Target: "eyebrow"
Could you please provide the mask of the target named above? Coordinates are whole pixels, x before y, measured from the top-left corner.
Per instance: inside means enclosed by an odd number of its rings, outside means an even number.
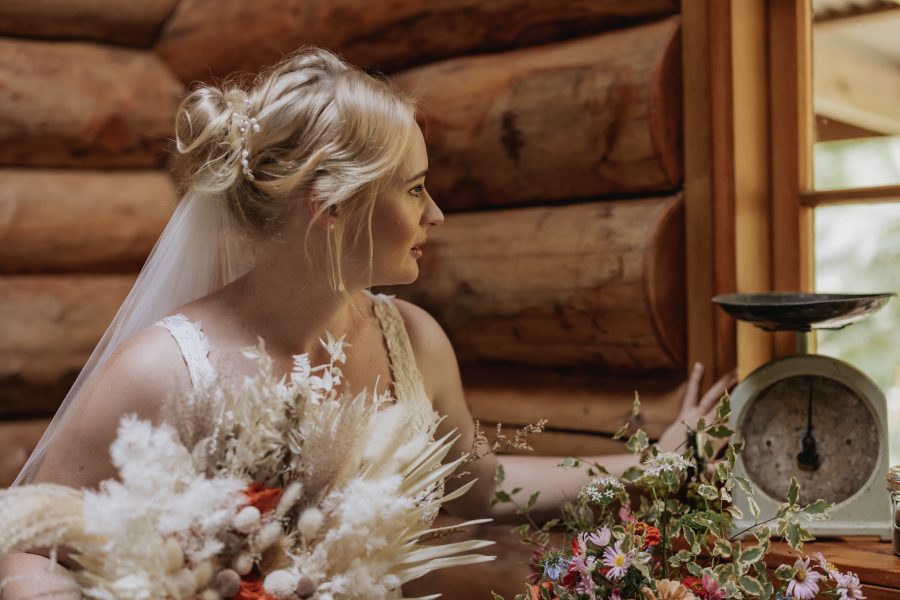
[[[428,170],[426,169],[421,172],[406,180],[406,183],[408,183],[416,180],[426,175]]]

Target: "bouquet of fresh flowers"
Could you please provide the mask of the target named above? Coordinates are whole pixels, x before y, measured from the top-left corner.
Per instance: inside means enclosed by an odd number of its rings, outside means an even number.
[[[593,480],[582,489],[577,499],[563,506],[562,517],[538,526],[527,514],[537,499],[534,495],[524,503],[516,501],[517,490],[497,492],[494,502],[513,502],[529,521],[517,530],[534,549],[530,578],[525,594],[517,595],[516,600],[693,600],[717,600],[744,598],[809,600],[817,596],[846,599],[864,598],[856,574],[841,573],[819,553],[812,559],[800,555],[803,542],[813,540],[802,524],[804,519],[826,518],[830,505],[821,499],[806,506],[798,505],[799,485],[792,479],[787,501],[772,518],[761,520],[750,482],[732,471],[743,444],[727,441],[723,459],[717,461],[715,439],[730,440],[734,432],[728,427],[730,404],[727,395],[717,407],[714,423],[699,421],[693,430],[691,448],[684,453],[660,452],[640,429],[626,439],[629,450],[638,454],[640,467],[631,468],[620,478],[610,476],[601,465],[575,458],[564,459],[561,468],[586,468]],[[770,578],[765,560],[772,535],[782,536],[798,556],[794,565],[780,565]],[[735,486],[746,492],[756,525],[745,531],[731,532],[732,519],[742,517],[740,509],[731,502]],[[562,528],[562,543],[551,544],[552,534]],[[623,439],[630,427],[627,423],[614,437]],[[636,397],[632,416],[638,415],[639,402]],[[498,487],[504,482],[502,469],[497,475]],[[752,534],[751,541],[740,539]]]
[[[490,542],[433,543],[447,532],[429,525],[440,504],[466,493],[473,481],[443,496],[443,483],[467,457],[442,464],[456,438],[451,434],[434,441],[435,418],[425,421],[384,394],[345,396],[338,393],[345,357],[342,340],[325,340],[331,363],[312,368],[307,355],[297,355],[289,381],[275,379],[263,345],[247,354],[258,361],[259,372],[236,391],[219,385],[167,407],[163,425],[156,426],[129,416],[123,419],[110,453],[120,479],[103,481],[96,492],[40,483],[0,492],[0,553],[39,547],[66,547],[81,568],[73,572],[84,597],[106,600],[226,599],[339,599],[400,597],[400,585],[434,569],[489,560],[494,557],[464,553],[486,546]]]

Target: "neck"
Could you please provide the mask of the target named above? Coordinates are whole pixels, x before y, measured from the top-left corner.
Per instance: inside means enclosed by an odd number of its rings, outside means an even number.
[[[263,259],[248,273],[223,290],[227,305],[240,315],[248,334],[265,338],[268,352],[273,355],[287,355],[309,353],[312,360],[324,352],[319,343],[329,333],[336,338],[347,335],[360,315],[360,288],[350,290],[346,293],[333,290],[327,273],[311,267],[303,258],[298,261]]]

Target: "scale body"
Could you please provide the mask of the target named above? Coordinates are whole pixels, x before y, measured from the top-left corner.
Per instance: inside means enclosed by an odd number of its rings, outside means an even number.
[[[874,382],[857,368],[835,358],[802,353],[765,363],[737,385],[731,394],[731,426],[745,443],[744,451],[738,456],[734,471],[752,482],[761,522],[776,515],[779,506],[786,502],[790,479],[795,476],[800,484],[800,505],[822,498],[834,504],[828,519],[804,521],[802,526],[815,536],[875,535],[888,540],[891,535],[891,504],[883,481],[889,465],[886,398]],[[882,307],[893,294],[857,296],[844,295],[771,293],[767,294],[729,294],[713,299],[730,314],[770,331],[797,330],[800,352],[805,352],[807,332],[813,329],[838,329],[863,318]],[[736,532],[754,526],[746,494],[735,487],[733,500],[745,516],[732,522]]]

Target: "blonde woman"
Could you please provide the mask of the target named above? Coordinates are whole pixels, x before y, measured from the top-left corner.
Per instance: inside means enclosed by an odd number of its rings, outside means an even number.
[[[159,422],[162,401],[216,381],[234,385],[255,370],[255,364],[239,352],[263,337],[278,374],[290,372],[295,354],[308,353],[314,364],[328,361],[319,342],[329,332],[348,341],[345,392],[386,388],[417,417],[418,427],[432,427],[438,415],[446,415],[436,434],[459,430],[458,451],[471,448],[474,424],[464,399],[455,355],[446,335],[431,316],[409,302],[369,293],[369,287],[413,283],[431,231],[445,219],[424,185],[429,165],[423,136],[416,122],[414,102],[387,83],[346,64],[326,50],[307,48],[296,52],[246,86],[231,83],[195,88],[183,102],[176,121],[177,148],[187,164],[182,200],[130,294],[17,482],[52,482],[87,488],[116,475],[107,454],[121,416],[129,412]],[[507,505],[490,506],[494,471],[502,464],[508,486],[543,492],[536,511],[548,514],[585,483],[583,473],[557,469],[558,458],[491,455],[471,466],[479,484],[447,508],[465,516],[514,518]],[[6,556],[0,564],[0,579],[10,576],[2,598],[16,600],[46,593],[53,597],[81,597],[61,570],[53,580],[44,573],[49,560],[37,551]],[[680,421],[708,411],[729,383],[723,380],[698,401],[699,366],[692,375]],[[673,425],[659,440],[663,449],[674,449],[684,438],[683,426]],[[611,472],[623,472],[634,460],[629,455],[602,457]]]

